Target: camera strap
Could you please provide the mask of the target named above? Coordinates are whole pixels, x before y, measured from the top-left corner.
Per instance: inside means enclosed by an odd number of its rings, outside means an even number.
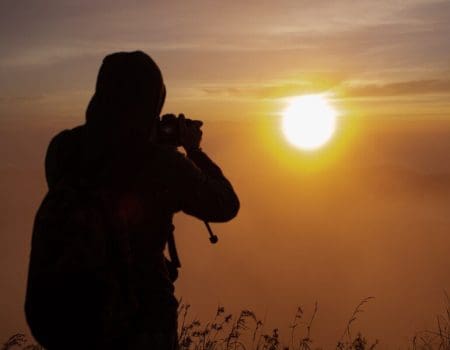
[[[181,263],[178,256],[174,235],[174,225],[172,224],[169,232],[168,239],[167,243],[170,260],[172,262],[173,266],[177,268],[177,269],[181,267]],[[204,220],[204,223],[207,229],[210,236],[209,239],[212,244],[216,244],[218,240],[218,238],[213,232],[208,222]]]

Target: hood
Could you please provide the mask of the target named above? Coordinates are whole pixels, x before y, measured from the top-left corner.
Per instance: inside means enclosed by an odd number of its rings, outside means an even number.
[[[161,71],[151,57],[140,51],[133,52],[119,52],[111,54],[105,57],[98,73],[95,92],[88,106],[86,113],[86,124],[95,128],[132,129],[144,129],[151,128],[155,119],[159,116],[165,99],[165,88]]]

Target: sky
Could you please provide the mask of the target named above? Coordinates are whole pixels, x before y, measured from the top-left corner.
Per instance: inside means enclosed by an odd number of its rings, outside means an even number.
[[[190,302],[198,317],[209,318],[219,302],[232,311],[250,307],[276,327],[287,329],[298,305],[303,305],[308,313],[318,301],[319,311],[314,336],[320,344],[333,345],[338,340],[355,305],[364,297],[375,296],[356,325],[372,339],[380,338],[385,349],[403,347],[417,331],[434,325],[436,314],[443,311],[444,290],[450,291],[448,247],[450,243],[450,63],[450,1],[229,1],[76,1],[35,1],[1,1],[0,8],[0,175],[1,210],[0,219],[0,342],[14,332],[27,330],[22,310],[33,216],[46,190],[42,162],[50,138],[59,131],[83,123],[85,110],[93,90],[98,69],[105,54],[117,51],[143,50],[152,56],[161,68],[168,91],[164,112],[181,112],[204,121],[204,149],[219,163],[234,185],[243,205],[237,218],[230,223],[213,226],[221,240],[217,247],[210,246],[201,223],[182,214],[176,216],[177,237],[183,265],[176,295]],[[280,131],[280,114],[288,97],[312,93],[327,93],[340,113],[335,137],[322,149],[307,154],[289,146]]]
[[[289,95],[328,90],[336,93],[339,98],[352,100],[351,112],[370,115],[391,114],[401,105],[401,115],[444,117],[449,110],[450,70],[449,64],[450,48],[448,44],[450,8],[449,1],[296,1],[229,1],[225,2],[205,1],[176,2],[172,1],[95,1],[59,1],[27,2],[1,1],[0,40],[1,113],[8,116],[63,117],[83,114],[87,98],[91,95],[98,66],[105,55],[114,51],[142,49],[154,57],[163,70],[168,88],[168,108],[182,108],[205,118],[238,119],[275,113],[277,107],[272,100]],[[390,101],[388,109],[380,100]]]

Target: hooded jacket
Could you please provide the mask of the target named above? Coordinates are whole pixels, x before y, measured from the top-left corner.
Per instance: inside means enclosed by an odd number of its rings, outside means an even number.
[[[85,124],[70,130],[64,130],[52,139],[46,154],[46,177],[49,189],[66,176],[81,176],[87,181],[107,189],[111,195],[111,208],[116,225],[120,226],[129,239],[138,298],[144,309],[151,310],[160,305],[162,300],[176,307],[173,284],[169,277],[163,253],[170,233],[173,229],[172,220],[175,213],[181,211],[205,221],[216,222],[225,222],[235,217],[239,209],[239,201],[230,183],[216,164],[200,149],[184,155],[172,147],[150,142],[148,136],[155,126],[165,100],[165,89],[161,72],[155,62],[147,55],[141,52],[111,54],[105,58],[99,72],[95,92],[87,108]]]

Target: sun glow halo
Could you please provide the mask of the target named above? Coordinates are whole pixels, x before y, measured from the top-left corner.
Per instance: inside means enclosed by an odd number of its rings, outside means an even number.
[[[335,130],[337,113],[335,109],[331,106],[326,96],[318,94],[313,95],[304,95],[291,99],[287,107],[283,112],[282,127],[285,136],[290,143],[299,148],[305,150],[314,150],[325,144],[332,136]]]

